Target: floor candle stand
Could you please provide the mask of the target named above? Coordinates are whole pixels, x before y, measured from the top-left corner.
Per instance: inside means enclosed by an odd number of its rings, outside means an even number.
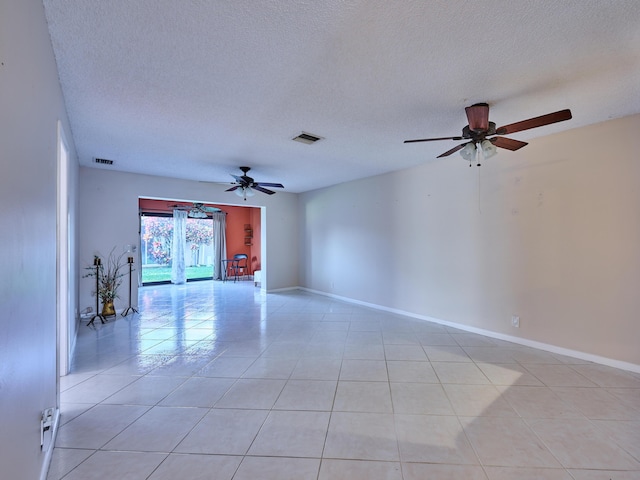
[[[134,308],[131,304],[132,288],[132,271],[133,257],[129,255],[127,262],[129,265],[129,300],[128,307],[121,313],[122,317],[126,316],[130,313],[138,313],[138,310]]]
[[[99,306],[99,273],[101,266],[101,260],[97,255],[94,259],[94,266],[96,270],[95,274],[96,278],[96,307],[95,314],[91,318],[86,326],[93,325],[96,318],[99,318],[102,324],[104,324],[105,320],[104,316],[100,313]]]

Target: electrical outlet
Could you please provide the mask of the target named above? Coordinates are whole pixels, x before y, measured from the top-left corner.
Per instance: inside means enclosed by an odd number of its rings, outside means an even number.
[[[511,321],[511,325],[516,328],[519,328],[520,326],[520,317],[515,315],[513,315]]]
[[[51,442],[55,410],[54,408],[48,408],[42,412],[40,426],[40,445],[42,451],[47,451]]]

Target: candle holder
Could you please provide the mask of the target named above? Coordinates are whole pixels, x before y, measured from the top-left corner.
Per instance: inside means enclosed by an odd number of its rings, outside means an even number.
[[[101,267],[101,259],[95,255],[94,260],[95,273],[96,281],[96,307],[95,314],[91,318],[86,326],[93,325],[96,318],[99,318],[102,324],[104,324],[105,320],[104,316],[100,313],[99,306],[99,297],[98,293],[99,289],[99,271]]]
[[[138,310],[134,308],[131,304],[132,288],[132,266],[135,259],[131,256],[127,257],[127,262],[129,266],[129,288],[128,307],[121,313],[122,317],[126,316],[130,313],[138,313]]]

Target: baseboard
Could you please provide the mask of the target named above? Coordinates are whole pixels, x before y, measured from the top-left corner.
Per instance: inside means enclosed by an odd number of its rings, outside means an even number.
[[[288,291],[299,290],[303,289],[304,290],[303,288],[295,286],[296,287],[288,287],[276,289],[272,289],[266,290],[265,289],[266,293],[280,293]]]
[[[558,354],[620,369],[636,373],[640,373],[640,365],[635,364],[575,350],[565,348],[554,345],[492,331],[418,314],[367,302],[365,302],[333,294],[304,287],[297,287],[298,289],[312,293],[325,296],[346,302],[363,306],[378,310],[436,323],[465,331],[482,335],[493,338]]]
[[[60,416],[60,409],[56,407],[55,414],[52,429],[52,433],[50,442],[49,447],[45,453],[45,457],[44,457],[40,476],[40,480],[46,480],[47,478],[53,454],[55,443],[57,436],[59,424]]]

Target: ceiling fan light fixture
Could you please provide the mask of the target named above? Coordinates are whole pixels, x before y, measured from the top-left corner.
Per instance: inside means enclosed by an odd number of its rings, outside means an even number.
[[[233,191],[237,194],[236,195],[246,200],[247,197],[252,197],[255,195],[255,191],[250,187],[246,186],[247,187],[240,187]]]
[[[197,219],[207,218],[207,217],[206,213],[199,210],[193,209],[189,211],[187,215],[190,218],[199,218]]]
[[[486,139],[482,141],[481,146],[482,151],[484,159],[487,159],[497,154],[497,149],[494,144],[490,141]]]
[[[460,150],[460,154],[465,160],[470,161],[471,161],[475,160],[476,156],[476,147],[474,143],[473,142],[469,142]]]

